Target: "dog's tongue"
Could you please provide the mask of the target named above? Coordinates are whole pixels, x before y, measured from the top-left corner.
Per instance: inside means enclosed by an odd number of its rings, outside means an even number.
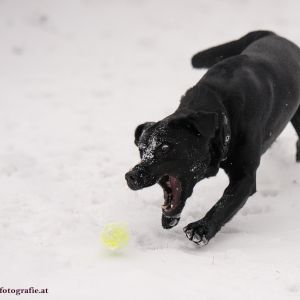
[[[181,182],[174,176],[168,176],[168,180],[165,183],[167,188],[165,189],[164,190],[164,198],[165,200],[163,206],[162,204],[162,209],[163,209],[165,213],[172,214],[174,210],[176,210],[180,204],[181,195],[182,191]]]
[[[171,187],[174,200],[177,201],[179,198],[180,194],[181,190],[180,192],[180,187],[177,179],[175,178],[177,177],[170,176],[170,187]]]

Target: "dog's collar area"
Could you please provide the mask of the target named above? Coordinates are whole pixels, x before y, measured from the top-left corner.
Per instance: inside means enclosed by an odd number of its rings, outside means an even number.
[[[223,110],[222,115],[222,119],[223,127],[222,125],[223,133],[223,139],[221,153],[221,161],[225,161],[227,159],[227,155],[231,138],[231,131],[230,126],[229,119],[226,113]]]

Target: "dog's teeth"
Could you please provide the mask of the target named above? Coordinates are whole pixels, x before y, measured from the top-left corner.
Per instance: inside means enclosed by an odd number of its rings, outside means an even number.
[[[162,205],[161,208],[163,209],[165,209],[169,206],[165,205]]]

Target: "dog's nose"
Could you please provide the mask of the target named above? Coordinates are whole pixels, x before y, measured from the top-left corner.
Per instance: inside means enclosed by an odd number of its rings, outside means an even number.
[[[134,167],[134,169],[130,171],[125,174],[125,178],[129,187],[134,190],[141,189],[147,180],[148,176],[146,176],[146,172],[144,170],[140,169],[135,169]]]
[[[135,171],[137,170],[132,170],[125,174],[125,178],[129,187],[134,190],[138,189],[139,187],[139,180],[141,176],[140,172]]]
[[[130,171],[125,174],[125,179],[126,179],[128,183],[133,183],[137,181],[139,176],[138,176],[137,172],[133,171]]]

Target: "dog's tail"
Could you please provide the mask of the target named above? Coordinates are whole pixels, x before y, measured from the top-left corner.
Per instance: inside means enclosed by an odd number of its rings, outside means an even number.
[[[196,54],[192,57],[191,63],[194,68],[209,68],[220,61],[229,57],[234,56],[239,54],[249,45],[255,41],[266,36],[270,35],[275,33],[268,31],[253,31],[244,36],[237,40],[233,41],[217,46],[208,49],[200,52]]]

